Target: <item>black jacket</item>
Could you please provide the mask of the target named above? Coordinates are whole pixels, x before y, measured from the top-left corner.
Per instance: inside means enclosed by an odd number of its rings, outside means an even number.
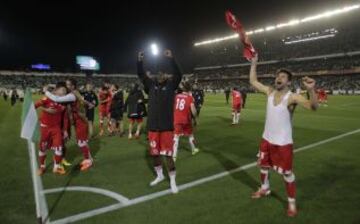
[[[94,91],[87,91],[82,94],[85,100],[89,102],[94,104],[96,108],[98,105],[98,99]],[[86,104],[85,108],[86,106],[86,110],[88,110],[88,106]],[[90,109],[93,110],[94,110],[94,108]]]
[[[139,79],[141,80],[147,93],[149,97],[148,106],[148,113],[147,126],[149,131],[173,131],[173,109],[174,105],[175,91],[180,83],[182,78],[182,74],[177,64],[174,59],[169,59],[173,72],[173,77],[161,84],[155,80],[148,77],[145,73],[142,61],[138,61],[137,66]]]
[[[123,112],[124,102],[124,100],[123,91],[119,90],[121,91],[116,92],[113,96],[111,103],[110,110],[110,112]]]
[[[146,109],[144,100],[144,96],[141,90],[132,90],[126,100],[125,105],[126,110],[128,114],[128,118],[140,118],[145,116],[146,114]],[[143,102],[139,103],[139,101],[140,100]]]
[[[205,91],[201,90],[197,89],[199,90],[193,90],[192,94],[195,102],[195,106],[198,107],[202,107],[202,106],[204,102],[204,92]]]

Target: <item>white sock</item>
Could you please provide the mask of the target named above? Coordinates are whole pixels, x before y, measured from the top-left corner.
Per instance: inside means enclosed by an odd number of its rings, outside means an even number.
[[[189,138],[189,143],[192,150],[193,151],[194,151],[196,147],[194,143],[195,141],[195,139],[193,135],[190,135]]]
[[[157,166],[154,168],[157,174],[157,177],[163,177],[163,169],[161,165],[159,166]]]
[[[236,116],[236,123],[239,123],[240,115],[240,113],[237,113]]]
[[[172,184],[176,184],[176,171],[171,171],[169,172],[170,182]]]
[[[232,113],[233,118],[233,122],[235,125],[236,122],[235,113]]]
[[[269,170],[263,169],[260,170],[261,174],[265,175],[264,183],[261,185],[261,189],[264,190],[268,190],[270,188],[269,177]]]
[[[173,151],[173,157],[177,157],[178,150],[179,140],[179,136],[174,136],[174,140]]]

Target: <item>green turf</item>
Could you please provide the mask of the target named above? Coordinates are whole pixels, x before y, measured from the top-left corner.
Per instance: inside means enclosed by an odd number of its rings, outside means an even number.
[[[258,170],[253,168],[181,192],[177,195],[169,195],[136,205],[84,220],[78,223],[173,223],[290,223],[360,223],[360,159],[359,142],[360,134],[355,134],[330,143],[315,147],[295,155],[295,172],[298,185],[298,203],[300,211],[298,218],[290,219],[285,216],[286,196],[282,179],[276,174],[271,174],[272,197],[254,202],[249,196],[258,186]],[[192,157],[186,140],[181,141],[179,156],[177,163],[178,185],[254,162],[264,123],[265,109],[265,96],[250,94],[248,98],[247,107],[242,113],[240,126],[231,127],[231,111],[229,106],[225,104],[223,95],[207,95],[205,105],[202,111],[196,136],[201,153]],[[75,165],[69,169],[69,174],[63,177],[55,176],[49,171],[43,178],[45,189],[67,186],[89,186],[101,188],[119,193],[131,199],[140,196],[167,189],[169,184],[165,182],[153,188],[147,186],[154,177],[147,151],[146,139],[144,135],[139,141],[116,137],[106,137],[93,139],[90,144],[95,160],[95,167],[86,173],[80,173],[75,166],[81,159],[81,153],[72,140],[69,146],[69,159]],[[36,223],[35,210],[26,143],[19,138],[21,105],[10,107],[8,102],[0,101],[0,152],[1,158],[0,181],[0,223]],[[360,128],[360,97],[344,96],[330,96],[330,107],[322,107],[315,113],[298,108],[294,117],[294,128],[295,148],[303,146]],[[65,192],[64,194],[52,194],[47,197],[52,220],[61,218],[115,203],[113,199],[90,193]]]

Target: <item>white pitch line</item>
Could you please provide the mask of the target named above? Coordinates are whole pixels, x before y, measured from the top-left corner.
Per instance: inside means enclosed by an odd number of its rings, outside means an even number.
[[[74,191],[89,192],[97,194],[100,194],[114,199],[118,201],[119,203],[126,204],[129,202],[129,199],[117,193],[107,190],[99,188],[90,187],[78,186],[68,186],[70,187],[65,187],[50,189],[43,190],[43,193],[46,194],[56,193],[66,191]]]
[[[130,200],[125,204],[121,204],[119,203],[108,206],[101,208],[95,209],[64,218],[56,220],[51,222],[51,224],[63,224],[70,223],[78,221],[92,217],[98,215],[121,209],[122,208],[127,207],[158,198],[172,193],[169,189],[147,195],[138,197]],[[208,177],[203,178],[184,184],[178,186],[179,190],[183,190],[191,188],[195,186],[215,180],[229,175],[237,172],[246,170],[256,166],[258,164],[255,162],[239,167],[229,171],[225,171]],[[304,146],[294,150],[295,153],[303,151],[321,145],[358,133],[360,133],[360,129],[356,130],[352,131],[342,134],[311,144]]]

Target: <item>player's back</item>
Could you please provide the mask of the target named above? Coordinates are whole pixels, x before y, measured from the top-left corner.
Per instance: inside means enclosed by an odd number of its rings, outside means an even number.
[[[193,97],[190,94],[186,93],[180,93],[175,96],[174,115],[174,124],[187,124],[191,122],[191,105],[194,101]]]

